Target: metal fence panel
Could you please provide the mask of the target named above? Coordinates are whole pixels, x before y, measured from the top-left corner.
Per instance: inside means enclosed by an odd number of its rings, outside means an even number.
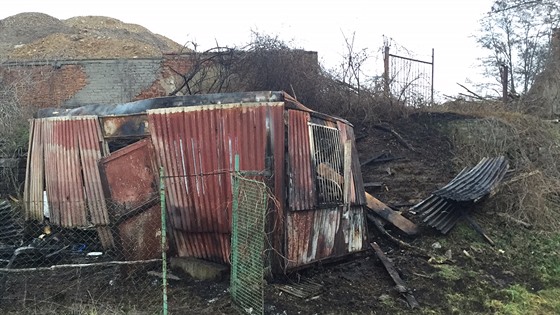
[[[264,286],[263,282],[264,270],[265,215],[267,207],[267,189],[264,183],[250,179],[234,174],[232,181],[234,198],[233,205],[231,285],[230,289],[233,302],[241,312],[249,314],[264,314]]]

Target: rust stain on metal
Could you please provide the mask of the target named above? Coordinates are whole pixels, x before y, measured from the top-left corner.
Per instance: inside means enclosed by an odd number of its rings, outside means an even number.
[[[118,231],[121,250],[126,260],[139,260],[157,258],[161,256],[161,209],[157,201],[155,205],[128,218],[118,224]]]
[[[152,144],[150,139],[144,139],[114,152],[108,157],[101,159],[99,163],[105,190],[114,206],[111,210],[111,215],[118,228],[119,242],[118,244],[127,260],[148,259],[155,258],[162,252],[158,251],[161,234],[161,210],[158,203],[157,190],[157,168]]]
[[[240,170],[264,171],[267,145],[267,115],[282,115],[282,103],[257,103],[255,104],[232,104],[163,109],[148,111],[150,131],[160,164],[166,171],[166,183],[168,198],[168,211],[171,227],[174,231],[177,248],[180,256],[192,256],[222,262],[229,262],[229,240],[231,229],[231,209],[232,195],[230,174],[233,170],[234,156],[240,154]]]
[[[114,152],[108,157],[101,159],[99,163],[106,192],[111,201],[119,205],[118,209],[126,211],[144,203],[153,197],[157,192],[158,183],[156,175],[157,169],[153,147],[150,139],[143,139],[128,146]],[[113,213],[113,216],[117,217],[125,213]]]
[[[329,209],[322,209],[311,211],[293,211],[288,213],[286,230],[288,235],[287,250],[287,269],[303,266],[318,260],[342,256],[346,254],[362,250],[365,243],[366,235],[364,227],[363,215],[363,211],[362,207],[351,207],[347,212],[341,207]]]

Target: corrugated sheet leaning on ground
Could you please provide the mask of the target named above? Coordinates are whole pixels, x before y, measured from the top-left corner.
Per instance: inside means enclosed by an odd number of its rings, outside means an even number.
[[[240,170],[264,171],[268,136],[267,125],[275,115],[282,115],[283,103],[256,103],[252,104],[231,104],[174,108],[152,110],[148,111],[150,133],[160,164],[165,168],[168,214],[179,256],[192,256],[225,263],[229,262],[230,246],[232,193],[231,188],[231,173],[234,167],[234,156],[240,154]]]
[[[464,169],[444,187],[436,191],[429,197],[413,207],[412,210],[418,211],[424,222],[446,234],[457,222],[462,217],[464,212],[473,204],[479,201],[490,193],[499,183],[503,178],[508,168],[508,162],[504,156],[493,158],[484,158],[474,167]]]
[[[28,190],[25,195],[27,207],[26,217],[36,219],[42,219],[43,202],[42,193],[46,189],[51,223],[66,227],[83,227],[91,224],[98,225],[105,225],[109,223],[109,219],[106,206],[97,163],[102,156],[103,140],[97,116],[70,117],[38,119],[34,120],[30,151],[30,164],[32,172],[28,172],[26,183]],[[45,185],[43,187],[43,173]]]

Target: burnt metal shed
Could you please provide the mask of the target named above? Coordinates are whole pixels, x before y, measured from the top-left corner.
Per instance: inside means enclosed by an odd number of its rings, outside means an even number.
[[[166,175],[167,216],[173,248],[178,256],[195,257],[229,264],[232,208],[231,175],[234,169],[234,157],[238,154],[241,171],[249,171],[253,177],[266,183],[274,202],[269,202],[267,235],[271,264],[276,272],[302,267],[314,262],[342,256],[364,250],[367,236],[364,213],[366,202],[352,125],[345,120],[319,113],[309,109],[284,92],[244,92],[158,98],[111,106],[93,105],[72,109],[42,109],[31,123],[31,135],[25,197],[27,219],[41,219],[43,201],[42,196],[45,189],[52,216],[61,218],[57,223],[65,227],[91,225],[101,229],[112,225],[112,215],[98,195],[80,193],[82,186],[89,186],[93,192],[105,191],[103,197],[110,199],[120,194],[111,192],[111,179],[106,166],[112,154],[126,155],[126,147],[137,140],[151,141],[157,167],[163,167]],[[53,170],[46,159],[65,155],[68,163]],[[95,206],[84,206],[82,212],[66,209],[61,199]],[[75,123],[86,119],[90,129],[72,128]],[[96,162],[95,166],[82,158],[82,150]],[[105,221],[93,222],[94,214]],[[66,175],[66,167],[77,174]],[[48,127],[60,123],[63,127]],[[127,200],[140,199],[128,196]],[[67,181],[74,181],[75,187]]]

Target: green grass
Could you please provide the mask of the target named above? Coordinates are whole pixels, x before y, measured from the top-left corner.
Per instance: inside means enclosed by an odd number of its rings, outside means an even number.
[[[514,315],[537,314],[560,314],[560,289],[558,288],[542,290],[538,292],[534,293],[529,292],[525,287],[519,285],[515,285],[500,292],[501,298],[499,299],[493,299],[487,302],[486,305],[493,310],[494,314]]]

